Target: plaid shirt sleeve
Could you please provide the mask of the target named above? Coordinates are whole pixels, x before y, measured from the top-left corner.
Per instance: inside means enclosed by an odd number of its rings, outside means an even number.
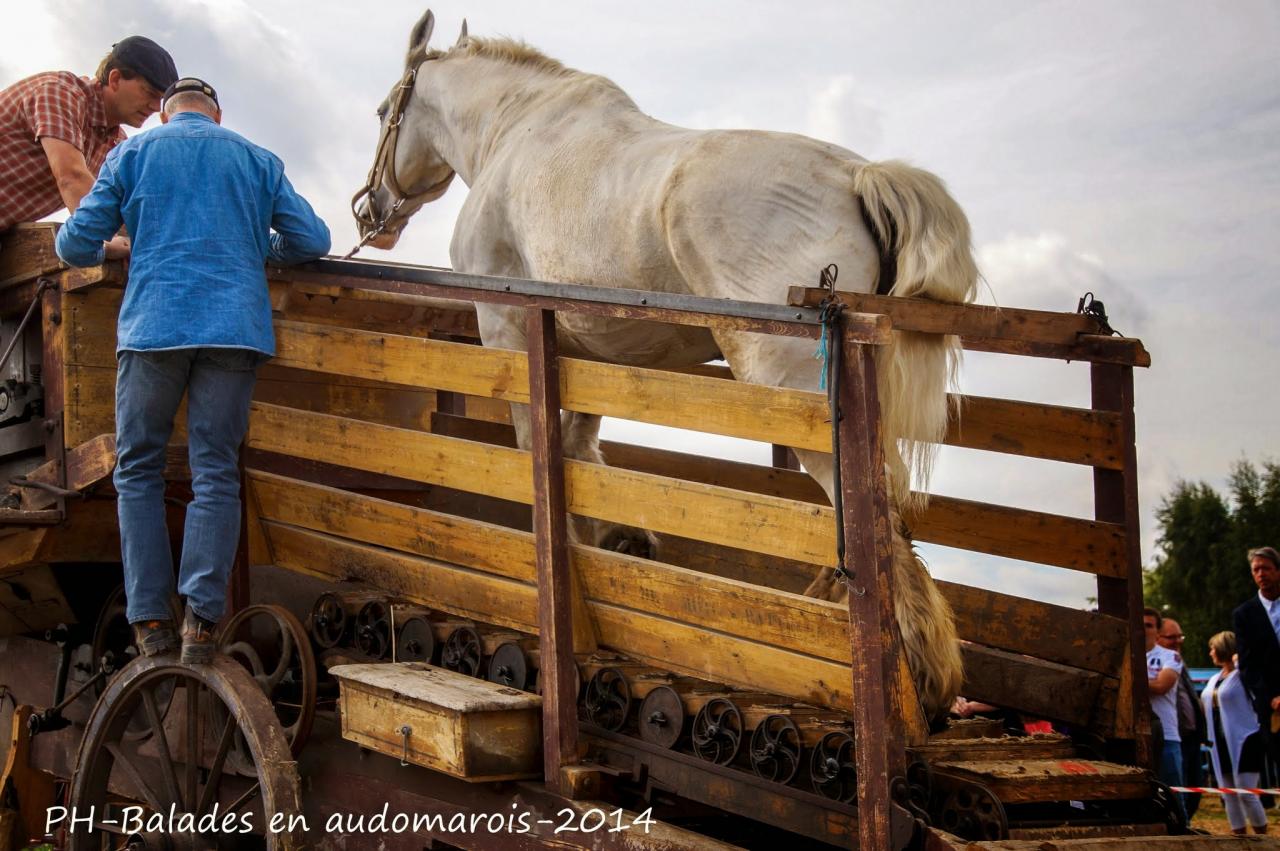
[[[24,105],[34,140],[38,142],[43,137],[51,137],[68,143],[82,151],[87,148],[83,130],[87,123],[86,102],[82,92],[72,83],[56,78],[52,78],[40,85],[32,88],[26,96]]]

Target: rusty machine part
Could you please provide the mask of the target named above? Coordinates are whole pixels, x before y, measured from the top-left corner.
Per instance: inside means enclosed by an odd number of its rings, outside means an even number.
[[[1009,838],[1009,820],[1002,803],[987,787],[980,783],[939,775],[936,780],[933,802],[930,811],[932,823],[943,830],[966,839],[981,841],[995,841]]]
[[[641,739],[645,741],[663,748],[672,749],[678,744],[684,734],[686,717],[684,703],[679,693],[668,685],[662,685],[654,688],[646,695],[640,706],[638,714],[638,724]]]
[[[469,626],[461,626],[452,631],[447,638],[441,651],[441,667],[470,676],[479,676],[482,666],[483,657],[481,640],[476,630]]]
[[[383,600],[370,600],[362,605],[356,615],[354,627],[354,644],[359,651],[375,659],[382,659],[391,652],[391,611],[388,603]]]
[[[430,663],[435,662],[436,646],[435,636],[430,620],[422,615],[415,615],[404,620],[399,629],[396,645],[396,661],[414,661]]]
[[[811,752],[809,774],[814,791],[826,798],[844,803],[852,803],[857,797],[857,774],[854,747],[854,739],[848,732],[832,731],[825,734]]]
[[[626,676],[616,667],[606,667],[598,670],[588,682],[582,698],[586,719],[590,722],[608,731],[615,732],[622,730],[626,723],[630,710],[631,692]]]
[[[701,707],[694,719],[691,734],[694,753],[700,758],[719,765],[728,765],[734,760],[740,748],[744,730],[742,713],[732,699],[715,697]]]
[[[301,847],[303,837],[288,832],[276,834],[266,829],[263,813],[301,814],[300,782],[295,763],[272,706],[248,671],[232,658],[218,656],[207,666],[183,666],[170,657],[139,658],[110,682],[87,721],[68,795],[69,803],[81,813],[94,813],[91,827],[71,832],[68,839],[70,851],[129,846],[130,841],[154,848],[159,840],[167,847],[185,847],[196,834],[179,829],[165,838],[124,833],[123,807],[135,801],[144,805],[144,821],[149,815],[190,814],[196,818],[217,811],[219,820],[229,813],[243,813],[260,833],[265,848],[280,851]],[[233,770],[226,760],[236,737],[245,742],[252,761],[243,772]],[[162,688],[169,690],[179,708],[162,718],[155,693]],[[144,742],[131,741],[127,733],[134,717],[142,718],[151,732]]]
[[[772,714],[765,717],[753,730],[749,748],[749,755],[753,771],[761,778],[784,784],[790,783],[798,773],[802,760],[803,748],[801,734],[795,723],[789,716],[782,714]]]
[[[324,592],[316,599],[309,618],[310,632],[317,646],[323,649],[330,649],[342,644],[350,626],[346,606],[341,597],[332,592]]]
[[[317,693],[317,668],[307,631],[298,618],[282,606],[264,604],[250,606],[236,613],[222,628],[219,635],[219,650],[240,662],[252,675],[272,704],[295,757],[300,752],[310,733],[314,717]]]
[[[501,644],[496,648],[489,661],[487,680],[520,690],[526,690],[532,685],[533,679],[532,671],[524,650],[518,643],[508,641]]]

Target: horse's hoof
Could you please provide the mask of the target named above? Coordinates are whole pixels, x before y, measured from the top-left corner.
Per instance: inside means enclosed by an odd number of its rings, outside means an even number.
[[[655,559],[657,555],[657,538],[645,530],[633,528],[625,528],[619,527],[611,530],[603,536],[598,546],[603,549],[645,559]]]

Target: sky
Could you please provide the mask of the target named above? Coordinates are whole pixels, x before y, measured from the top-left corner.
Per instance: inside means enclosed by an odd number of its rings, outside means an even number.
[[[767,2],[763,1],[496,2],[435,4],[435,46],[452,44],[465,16],[473,35],[519,37],[572,67],[612,78],[650,115],[687,127],[745,127],[804,133],[843,145],[871,159],[902,158],[942,176],[969,216],[985,285],[982,302],[1070,312],[1086,290],[1105,302],[1114,327],[1145,342],[1154,366],[1135,375],[1144,560],[1156,556],[1155,509],[1179,480],[1206,481],[1221,489],[1234,462],[1276,458],[1273,423],[1280,414],[1276,377],[1280,209],[1280,2],[1094,2]],[[7,8],[0,38],[0,87],[37,71],[63,69],[89,74],[114,40],[129,34],[149,35],[170,49],[182,74],[206,77],[219,91],[226,125],[281,155],[293,183],[328,221],[341,253],[356,242],[348,201],[367,173],[378,132],[374,109],[400,76],[409,30],[427,6],[394,0],[372,4],[311,0],[112,0],[46,0]],[[1093,513],[1088,469],[948,448],[942,452],[930,489],[939,493],[1083,517]],[[1087,606],[1095,581],[1085,574],[924,546],[935,576],[1072,606]],[[962,392],[1087,407],[1088,366],[969,353],[960,379]],[[448,266],[448,241],[466,190],[457,180],[447,196],[418,213],[394,252],[363,257]],[[768,463],[768,447],[609,423],[605,435]]]

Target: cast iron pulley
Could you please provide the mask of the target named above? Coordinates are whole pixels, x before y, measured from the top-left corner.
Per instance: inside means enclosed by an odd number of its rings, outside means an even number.
[[[470,676],[479,676],[482,664],[482,646],[478,633],[471,627],[463,626],[454,630],[447,638],[441,652],[441,665],[450,670]]]
[[[947,778],[943,784],[945,790],[934,813],[934,823],[948,832],[966,839],[981,841],[991,841],[1009,838],[1008,819],[1002,804],[996,796],[984,784]]]
[[[343,640],[346,634],[348,623],[346,608],[341,598],[332,592],[325,592],[318,597],[313,606],[310,618],[311,633],[317,645],[324,650],[338,646]]]
[[[411,661],[431,663],[434,661],[436,648],[434,633],[430,621],[424,616],[412,616],[404,621],[400,628],[397,639],[396,652],[397,661]]]
[[[736,757],[743,738],[743,721],[739,709],[732,700],[725,698],[711,698],[697,713],[692,726],[691,737],[694,753],[704,760],[721,765],[728,765]]]
[[[586,717],[589,722],[610,731],[615,732],[622,730],[626,723],[630,708],[631,698],[630,687],[623,673],[618,668],[608,667],[597,671],[588,682],[583,699],[583,705]]]
[[[810,757],[810,779],[815,792],[827,798],[845,803],[852,803],[857,795],[857,776],[853,738],[847,732],[832,731],[825,734],[813,750]]]
[[[242,609],[226,622],[219,634],[219,648],[224,653],[240,662],[252,675],[272,704],[295,757],[300,752],[310,732],[314,718],[318,681],[315,660],[306,629],[294,614],[282,606],[262,603]]]
[[[354,638],[357,649],[361,652],[376,659],[381,659],[389,653],[391,642],[391,618],[390,609],[386,601],[374,600],[364,604],[357,614],[354,629]]]
[[[763,719],[752,733],[749,754],[753,771],[761,778],[785,784],[789,783],[795,778],[801,764],[802,745],[799,731],[793,720],[788,715],[772,714]]]
[[[658,686],[649,692],[641,703],[638,716],[640,736],[643,740],[663,748],[671,749],[678,743],[684,731],[686,717],[683,701],[678,692],[668,686]]]
[[[523,649],[516,642],[505,642],[496,648],[489,662],[487,679],[492,682],[524,691],[531,683],[532,679],[527,658]]]

